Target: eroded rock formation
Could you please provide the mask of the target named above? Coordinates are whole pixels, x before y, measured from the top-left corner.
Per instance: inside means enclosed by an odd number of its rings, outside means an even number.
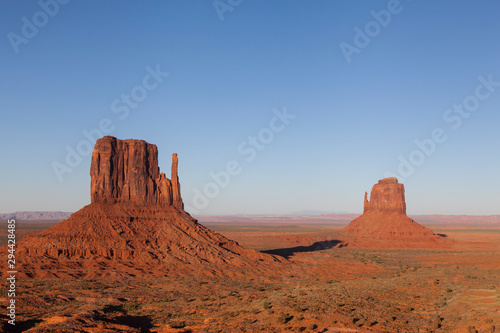
[[[364,213],[371,211],[378,211],[391,213],[392,212],[396,212],[402,214],[406,214],[405,191],[403,184],[399,184],[397,179],[394,177],[383,179],[373,186],[370,196],[370,201],[368,201],[367,192],[365,192],[364,208]]]
[[[249,271],[256,272],[268,270],[275,264],[282,263],[285,259],[251,250],[244,249],[235,242],[198,224],[183,208],[178,175],[178,155],[173,153],[172,174],[170,180],[158,169],[158,147],[141,140],[121,140],[108,136],[97,140],[91,161],[91,203],[73,214],[66,220],[37,234],[27,236],[18,243],[17,250],[23,260],[19,269],[21,275],[34,277],[121,276],[125,275],[140,276],[171,276],[197,273],[215,276],[246,275]]]
[[[388,240],[397,245],[401,242],[438,242],[443,238],[435,234],[429,229],[412,220],[406,214],[405,190],[403,184],[399,184],[395,177],[382,179],[372,187],[369,201],[366,191],[364,201],[364,211],[362,215],[349,223],[345,230],[354,235],[375,240]]]
[[[160,172],[158,165],[158,151],[156,145],[140,140],[120,140],[109,136],[97,140],[92,156],[90,175],[91,175],[91,203],[111,203],[128,202],[140,205],[148,205],[155,204],[167,206],[172,205],[177,208],[183,209],[178,176],[178,161],[177,154],[173,154],[171,181],[165,174]]]

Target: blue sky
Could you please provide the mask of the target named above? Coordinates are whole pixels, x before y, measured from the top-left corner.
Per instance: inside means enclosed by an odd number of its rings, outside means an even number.
[[[385,175],[394,174],[405,184],[408,214],[500,214],[500,155],[500,43],[500,2],[491,0],[478,3],[471,1],[316,1],[117,1],[7,1],[0,2],[0,107],[2,112],[0,213],[24,210],[51,210],[74,211],[89,203],[90,156],[83,153],[89,143],[82,131],[95,131],[103,120],[115,137],[143,139],[158,146],[161,171],[169,173],[172,153],[179,153],[182,193],[189,212],[196,214],[281,214],[304,210],[361,212],[364,192]],[[238,164],[237,171],[217,184],[209,174],[220,174],[231,160]],[[70,167],[66,161],[67,148],[82,152]],[[291,117],[280,123],[273,118],[286,111]],[[466,103],[469,111],[454,111],[454,106]],[[65,166],[63,174],[56,175],[54,165]],[[125,104],[124,94],[137,99]],[[346,46],[357,51],[346,56]],[[421,149],[414,140],[429,144]],[[441,134],[433,139],[435,129]],[[156,72],[157,80],[149,73]]]

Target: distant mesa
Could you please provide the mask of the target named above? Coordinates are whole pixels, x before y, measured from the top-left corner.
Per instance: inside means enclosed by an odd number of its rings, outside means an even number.
[[[6,219],[27,220],[58,220],[60,221],[68,218],[72,214],[71,212],[49,211],[16,211],[18,212],[10,213],[0,214],[0,219]]]
[[[18,244],[17,249],[23,260],[19,271],[22,276],[44,278],[58,277],[147,276],[178,276],[200,272],[209,276],[228,276],[245,274],[245,268],[254,272],[269,270],[273,264],[286,261],[282,258],[256,251],[244,249],[235,242],[202,226],[185,211],[180,190],[177,154],[173,154],[171,180],[159,171],[157,146],[141,140],[120,140],[107,135],[96,142],[91,161],[91,203],[73,214],[66,220],[37,234],[25,236]]]
[[[421,242],[440,242],[443,238],[410,218],[406,214],[405,190],[404,185],[399,183],[395,177],[390,177],[381,180],[373,186],[370,196],[370,200],[368,200],[368,195],[365,191],[364,206],[364,211],[362,215],[351,222],[344,230],[356,236],[367,239],[376,240],[395,241],[394,245],[398,245],[398,242],[406,242],[410,243]]]

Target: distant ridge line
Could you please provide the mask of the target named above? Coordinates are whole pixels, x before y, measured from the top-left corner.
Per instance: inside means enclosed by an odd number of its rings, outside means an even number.
[[[408,215],[412,218],[420,221],[425,224],[465,224],[469,223],[474,224],[500,224],[500,215],[467,215],[425,214],[420,215]],[[12,213],[0,213],[0,219],[4,220],[8,219],[31,220],[66,220],[73,212],[51,211],[19,211]],[[230,214],[226,215],[200,216],[203,221],[204,219],[213,220],[219,218],[223,220],[235,218],[233,217],[247,218],[251,220],[255,219],[264,218],[271,219],[281,217],[300,218],[301,215],[285,214],[268,215],[262,214],[249,215],[243,214]],[[315,218],[322,219],[326,218],[339,219],[353,219],[361,214],[359,213],[342,213],[338,214],[334,213],[332,214],[310,215],[311,218]]]
[[[0,219],[9,219],[30,220],[64,220],[70,217],[73,212],[49,211],[19,211],[21,212],[7,213],[0,214]]]

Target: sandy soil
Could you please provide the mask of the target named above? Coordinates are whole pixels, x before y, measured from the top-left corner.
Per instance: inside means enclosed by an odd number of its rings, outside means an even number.
[[[238,223],[210,221],[201,223],[246,247],[278,254],[288,259],[289,263],[268,276],[255,275],[251,270],[246,272],[247,277],[234,279],[200,276],[148,278],[86,279],[25,279],[18,281],[18,329],[29,332],[459,332],[492,332],[500,330],[500,289],[498,285],[500,273],[500,225],[425,225],[437,233],[444,234],[455,243],[445,248],[418,248],[395,249],[382,246],[371,248],[361,241],[359,246],[341,231],[341,225],[310,223],[302,219],[291,223]],[[0,291],[2,311],[6,312],[7,288],[3,285]]]

